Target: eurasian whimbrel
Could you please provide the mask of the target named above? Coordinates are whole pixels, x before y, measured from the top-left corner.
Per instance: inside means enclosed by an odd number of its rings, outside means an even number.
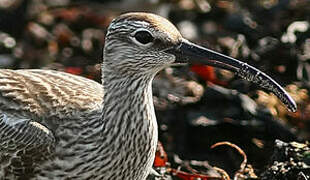
[[[230,70],[244,79],[251,81],[271,91],[292,111],[296,111],[296,105],[292,99],[281,86],[265,74],[253,67],[232,58],[194,44],[182,38],[178,30],[167,20],[157,15],[146,13],[127,13],[113,20],[108,29],[104,50],[104,60],[102,66],[102,85],[91,80],[61,72],[46,70],[0,70],[0,177],[10,179],[67,179],[142,180],[146,178],[151,169],[155,153],[157,141],[157,126],[152,99],[152,80],[157,72],[170,65],[177,63],[197,63],[210,65]]]

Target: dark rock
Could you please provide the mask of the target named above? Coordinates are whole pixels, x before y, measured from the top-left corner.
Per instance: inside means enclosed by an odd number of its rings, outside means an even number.
[[[277,139],[275,142],[274,152],[271,158],[271,162],[269,163],[268,167],[261,175],[261,180],[289,180],[304,179],[306,180],[310,178],[310,146],[308,143],[304,144],[295,142],[286,143]]]

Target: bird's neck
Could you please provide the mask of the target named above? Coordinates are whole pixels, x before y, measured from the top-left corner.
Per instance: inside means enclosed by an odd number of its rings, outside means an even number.
[[[136,74],[129,76],[122,76],[109,70],[108,68],[103,68],[103,75],[102,80],[104,90],[103,109],[102,115],[103,129],[102,129],[106,151],[105,157],[110,157],[111,164],[115,163],[119,165],[115,166],[123,171],[125,167],[121,167],[125,164],[127,169],[129,167],[133,168],[128,170],[128,176],[132,176],[139,177],[143,173],[149,172],[145,169],[151,168],[156,149],[157,139],[157,124],[155,116],[152,95],[152,88],[151,86],[154,75],[145,75]],[[110,169],[109,171],[116,171],[116,169]],[[141,173],[135,175],[131,173]]]

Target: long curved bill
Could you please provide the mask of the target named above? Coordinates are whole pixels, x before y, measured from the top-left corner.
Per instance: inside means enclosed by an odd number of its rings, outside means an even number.
[[[233,72],[241,78],[254,83],[274,93],[283,103],[291,112],[296,112],[297,108],[295,101],[292,98],[277,82],[267,75],[259,70],[245,63],[230,57],[192,43],[185,39],[182,39],[182,42],[176,47],[172,49],[168,49],[166,52],[176,55],[176,63],[182,63],[201,64],[208,65],[225,69]]]

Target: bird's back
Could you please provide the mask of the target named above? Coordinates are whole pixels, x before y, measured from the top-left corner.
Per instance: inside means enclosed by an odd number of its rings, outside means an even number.
[[[79,76],[73,75],[67,73],[50,70],[12,70],[2,69],[0,72],[0,110],[20,113],[22,112],[28,115],[35,116],[39,118],[43,118],[55,117],[61,119],[70,116],[75,116],[75,115],[85,111],[91,110],[101,105],[103,94],[102,85],[96,82]]]
[[[57,177],[57,174],[48,174],[48,171],[53,172],[53,168],[57,168],[65,170],[69,173],[74,174],[70,169],[75,169],[81,162],[72,158],[79,159],[78,152],[82,157],[83,149],[89,146],[88,152],[96,144],[90,138],[98,131],[100,124],[98,120],[100,116],[102,107],[103,91],[101,84],[85,78],[66,73],[49,70],[12,70],[0,69],[0,179],[4,177],[11,177],[15,178],[20,175],[31,178],[35,174],[41,174],[38,177],[50,176]],[[58,172],[59,177],[66,176],[65,172]]]

